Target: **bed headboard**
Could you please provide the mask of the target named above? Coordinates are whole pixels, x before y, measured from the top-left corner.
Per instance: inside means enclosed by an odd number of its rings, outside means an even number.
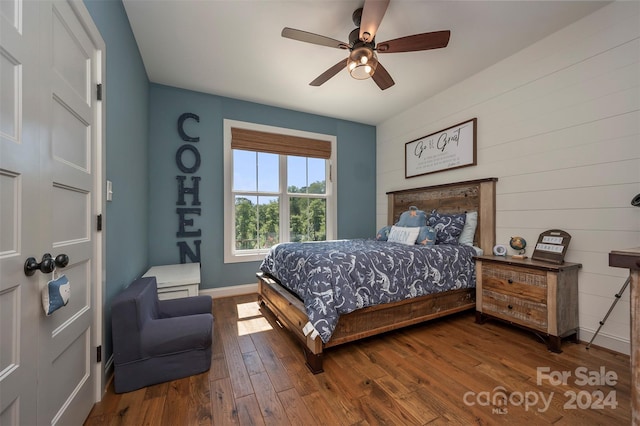
[[[408,210],[410,206],[415,206],[429,214],[434,208],[443,213],[458,213],[478,211],[478,224],[473,244],[483,249],[486,254],[491,254],[496,240],[495,221],[495,186],[498,178],[482,179],[417,188],[387,192],[388,198],[388,224],[393,224],[397,222],[402,212]]]

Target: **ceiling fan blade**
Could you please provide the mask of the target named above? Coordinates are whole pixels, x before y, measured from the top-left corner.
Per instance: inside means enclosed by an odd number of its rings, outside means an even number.
[[[378,63],[376,70],[373,75],[372,78],[381,90],[384,90],[396,84],[386,69],[382,65],[381,63]]]
[[[346,69],[347,62],[347,58],[345,58],[327,70],[310,83],[308,83],[312,86],[320,86],[334,76],[343,69]]]
[[[383,42],[377,44],[376,49],[379,53],[393,53],[419,51],[442,48],[447,47],[450,37],[450,33],[449,29],[444,31],[440,31],[418,34],[403,37]]]
[[[361,20],[359,38],[363,41],[368,42],[372,41],[383,18],[389,4],[389,0],[365,0]]]
[[[319,45],[337,48],[348,49],[349,46],[347,44],[337,40],[324,36],[304,31],[285,27],[281,33],[282,37],[289,38],[295,40],[309,43]]]

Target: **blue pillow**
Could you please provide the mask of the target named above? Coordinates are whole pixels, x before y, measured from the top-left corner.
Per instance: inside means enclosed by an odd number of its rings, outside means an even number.
[[[376,237],[375,239],[379,241],[387,241],[388,239],[389,234],[391,230],[391,226],[390,225],[382,228],[377,232]]]
[[[427,226],[427,216],[425,212],[421,210],[414,206],[411,206],[408,211],[403,212],[400,216],[399,221],[394,225],[402,227],[412,227]]]
[[[435,229],[437,233],[436,238],[436,244],[458,244],[458,239],[464,227],[466,219],[466,213],[456,214],[442,214],[434,210],[429,217],[428,224]]]
[[[421,245],[434,245],[436,241],[436,235],[437,233],[435,229],[429,226],[420,227],[420,231],[416,240],[416,244]]]

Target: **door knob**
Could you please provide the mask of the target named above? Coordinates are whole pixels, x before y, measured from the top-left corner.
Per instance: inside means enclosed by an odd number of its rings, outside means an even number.
[[[43,255],[41,262],[38,263],[34,257],[30,257],[25,261],[24,268],[24,273],[28,276],[32,276],[38,269],[43,273],[50,273],[54,271],[57,266],[62,268],[67,266],[69,262],[69,257],[65,254],[57,255],[55,259],[48,253]]]
[[[65,254],[60,254],[58,255],[57,255],[54,261],[54,262],[57,268],[58,267],[63,268],[67,266],[69,262],[69,257]]]

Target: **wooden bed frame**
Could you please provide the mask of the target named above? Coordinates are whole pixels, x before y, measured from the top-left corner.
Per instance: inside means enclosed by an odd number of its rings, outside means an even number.
[[[341,316],[329,342],[323,343],[318,335],[314,340],[304,335],[303,328],[308,321],[303,302],[267,275],[258,272],[259,302],[273,313],[282,325],[289,329],[302,344],[306,358],[306,365],[315,374],[323,372],[322,357],[324,349],[466,310],[475,309],[475,288],[458,290],[419,297],[392,303],[367,307]],[[483,179],[404,190],[388,192],[388,224],[396,223],[401,213],[407,210],[411,206],[415,206],[429,214],[434,208],[443,213],[459,213],[473,211],[478,211],[478,224],[474,240],[476,245],[482,248],[485,253],[491,253],[495,244],[495,186],[497,178]]]

